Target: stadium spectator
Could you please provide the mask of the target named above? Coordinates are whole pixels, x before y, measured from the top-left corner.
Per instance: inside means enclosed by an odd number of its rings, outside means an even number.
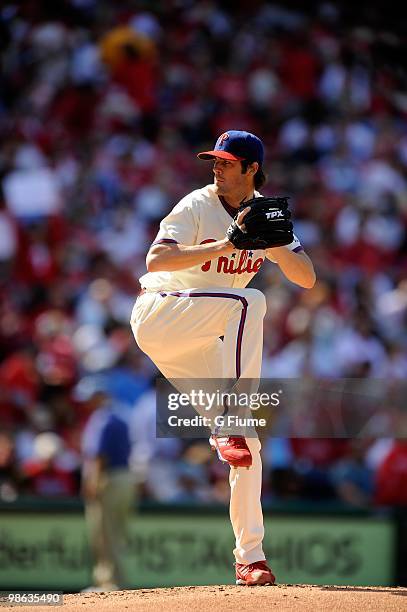
[[[33,444],[34,454],[33,458],[26,461],[23,465],[24,489],[28,494],[44,497],[66,497],[71,496],[77,493],[76,481],[74,471],[71,466],[65,465],[63,451],[63,441],[58,435],[52,432],[44,432],[38,434],[35,438]]]
[[[22,480],[22,475],[16,462],[14,441],[11,435],[5,431],[0,431],[0,501],[7,502],[14,501],[17,497],[19,488],[21,488]]]
[[[407,506],[407,444],[404,440],[395,441],[390,450],[378,468],[375,479],[375,500],[377,504],[391,506]]]

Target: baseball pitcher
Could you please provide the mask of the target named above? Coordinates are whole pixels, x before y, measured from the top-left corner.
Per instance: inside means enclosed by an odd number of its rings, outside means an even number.
[[[316,280],[313,266],[294,233],[286,197],[264,198],[258,191],[266,181],[263,169],[264,149],[261,140],[253,134],[244,131],[230,130],[219,137],[213,150],[199,153],[198,158],[213,162],[214,182],[185,196],[162,221],[156,238],[150,248],[146,260],[148,273],[140,278],[141,291],[132,311],[131,324],[137,344],[152,360],[167,379],[260,379],[263,342],[263,320],[266,310],[266,300],[260,290],[246,287],[267,259],[278,266],[287,279],[304,288],[312,288]],[[230,517],[236,541],[234,552],[237,584],[250,585],[274,584],[275,578],[266,561],[262,546],[264,532],[261,499],[262,468],[259,439],[213,431],[209,442],[220,458],[230,464]]]

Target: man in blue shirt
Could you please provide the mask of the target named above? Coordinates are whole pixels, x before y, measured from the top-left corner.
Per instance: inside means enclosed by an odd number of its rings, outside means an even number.
[[[86,403],[91,413],[82,435],[83,468],[82,473],[82,493],[85,505],[85,514],[89,540],[93,559],[93,576],[94,586],[88,590],[112,590],[129,587],[123,562],[123,551],[125,547],[129,521],[135,500],[136,488],[130,466],[131,442],[128,424],[118,409],[117,404],[101,384],[88,379],[82,379],[75,390],[74,396],[77,401]]]

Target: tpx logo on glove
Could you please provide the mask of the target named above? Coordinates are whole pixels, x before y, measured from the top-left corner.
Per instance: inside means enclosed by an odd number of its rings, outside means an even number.
[[[284,214],[282,210],[276,210],[278,209],[267,212],[266,211],[265,215],[268,220],[275,218],[279,218],[284,217]]]

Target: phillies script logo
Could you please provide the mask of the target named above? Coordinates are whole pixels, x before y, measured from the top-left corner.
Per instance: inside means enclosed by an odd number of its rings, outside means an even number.
[[[229,135],[226,131],[226,133],[223,133],[219,138],[217,144],[218,146],[222,146],[225,140],[229,139]]]
[[[246,250],[242,250],[232,254],[230,257],[224,256],[220,256],[217,260],[205,262],[201,267],[202,272],[210,271],[212,263],[216,262],[217,267],[216,269],[217,273],[233,274],[254,273],[258,272],[265,258],[259,258],[254,261],[251,258],[254,252]],[[206,239],[199,244],[202,244],[216,242],[216,239]]]

